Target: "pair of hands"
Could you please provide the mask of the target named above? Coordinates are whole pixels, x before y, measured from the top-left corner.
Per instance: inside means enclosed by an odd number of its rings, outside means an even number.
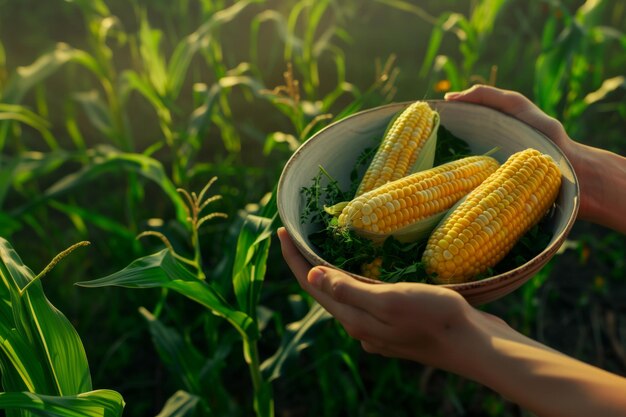
[[[410,360],[458,374],[487,386],[538,415],[561,417],[585,417],[591,415],[626,416],[626,379],[566,356],[520,334],[498,318],[473,308],[455,291],[437,286],[417,283],[371,284],[359,281],[336,269],[325,267],[312,267],[299,252],[285,229],[281,228],[278,233],[284,257],[301,286],[343,325],[349,335],[360,341],[364,350],[386,356]],[[626,194],[613,191],[626,189],[626,158],[603,150],[582,145],[571,140],[560,123],[547,115],[520,93],[477,85],[465,92],[446,94],[446,99],[477,103],[502,111],[534,127],[553,141],[570,160],[578,177],[581,200],[578,218],[595,222],[626,234],[626,217],[621,215],[626,208]]]

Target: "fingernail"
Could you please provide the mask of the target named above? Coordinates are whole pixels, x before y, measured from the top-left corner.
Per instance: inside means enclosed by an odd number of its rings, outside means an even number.
[[[321,284],[323,279],[324,279],[325,274],[323,270],[319,268],[313,268],[309,273],[307,279],[308,277],[308,281],[313,287],[317,288],[321,288]]]
[[[458,97],[462,94],[459,92],[449,92],[444,95],[444,99],[448,100],[449,99],[453,99]]]

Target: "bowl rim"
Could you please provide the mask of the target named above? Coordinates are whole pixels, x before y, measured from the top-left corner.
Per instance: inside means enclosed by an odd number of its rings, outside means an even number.
[[[466,292],[476,288],[505,281],[509,283],[530,278],[521,273],[525,270],[532,269],[540,261],[547,257],[552,257],[560,247],[576,221],[580,204],[580,187],[576,173],[570,161],[560,148],[549,138],[536,128],[521,120],[498,109],[476,103],[438,99],[421,100],[439,105],[444,103],[462,106],[470,106],[477,107],[498,113],[506,118],[510,119],[511,123],[518,123],[524,125],[532,130],[545,141],[547,146],[553,149],[563,160],[572,174],[571,178],[574,186],[574,206],[567,219],[564,228],[560,234],[540,252],[534,257],[518,267],[493,276],[464,283],[448,284],[427,283],[435,286],[453,289],[459,292]],[[301,155],[304,149],[312,144],[314,139],[332,129],[340,123],[391,107],[405,108],[416,100],[409,101],[395,102],[362,110],[333,122],[316,132],[297,148],[286,162],[281,173],[277,186],[276,196],[279,215],[284,226],[291,232],[285,219],[286,214],[280,197],[288,171]],[[303,256],[305,252],[310,253],[320,265],[338,269],[351,276],[364,282],[380,284],[386,282],[373,279],[341,269],[327,261],[310,248],[304,247],[298,239],[292,239]]]

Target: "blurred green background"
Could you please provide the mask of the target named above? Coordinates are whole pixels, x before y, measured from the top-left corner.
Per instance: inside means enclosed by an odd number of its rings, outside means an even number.
[[[242,222],[253,214],[270,220],[276,211],[268,200],[283,166],[295,148],[323,126],[357,111],[395,101],[441,98],[445,92],[484,83],[522,92],[564,125],[573,139],[622,154],[626,151],[626,3],[620,0],[564,1],[476,0],[472,1],[332,0],[305,1],[131,0],[0,0],[0,235],[10,241],[30,268],[39,272],[59,252],[78,241],[89,240],[92,246],[75,251],[42,280],[47,296],[73,323],[85,344],[95,388],[113,388],[125,396],[127,416],[156,415],[179,389],[198,397],[187,415],[243,416],[261,413],[254,401],[272,402],[276,416],[405,416],[526,416],[531,414],[471,381],[415,364],[368,355],[333,320],[326,320],[297,285],[281,259],[275,238],[270,238],[257,266],[258,298],[247,307],[260,331],[257,365],[246,365],[238,332],[209,310],[167,289],[83,288],[73,284],[106,276],[164,247],[156,233],[166,237],[177,253],[201,256],[201,270],[227,303],[242,306],[232,282],[238,252],[254,246],[241,241]],[[513,327],[565,353],[620,374],[626,374],[626,239],[617,233],[579,221],[562,253],[524,287],[502,300],[482,307],[505,318]],[[219,177],[208,192],[223,196],[208,209],[229,215],[205,222],[194,243],[178,187],[198,193],[213,175]],[[152,314],[171,331],[165,340],[147,318]],[[138,240],[136,236],[146,230],[155,234]],[[194,356],[194,367],[182,359]]]

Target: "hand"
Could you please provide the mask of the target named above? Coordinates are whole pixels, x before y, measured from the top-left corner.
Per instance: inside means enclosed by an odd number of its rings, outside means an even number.
[[[626,188],[626,158],[610,152],[578,143],[570,138],[560,122],[546,114],[527,98],[520,93],[482,85],[477,85],[461,92],[453,92],[446,94],[445,99],[450,100],[470,102],[487,106],[508,114],[537,129],[549,138],[560,148],[570,161],[578,178],[580,189],[580,209],[578,215],[580,219],[587,220],[600,224],[626,234],[626,218],[620,214],[626,210],[626,193],[621,192]]]
[[[336,269],[325,267],[312,267],[298,251],[285,229],[281,227],[278,232],[284,257],[302,288],[310,294],[340,322],[351,336],[359,340],[366,351],[415,361],[459,374],[491,388],[510,400],[538,415],[560,417],[585,417],[590,415],[623,416],[626,409],[626,379],[617,376],[570,358],[516,332],[500,319],[474,309],[456,292],[439,286],[413,283],[370,284],[359,281]]]
[[[481,313],[474,309],[455,291],[442,287],[418,283],[371,284],[360,281],[338,270],[326,267],[312,267],[298,251],[285,229],[281,227],[278,231],[284,258],[302,287],[341,323],[350,336],[361,341],[362,346],[365,351],[391,357],[407,359],[461,373],[463,354],[455,351],[468,343],[471,316]]]
[[[482,85],[474,85],[473,87],[461,92],[450,92],[445,95],[445,100],[470,102],[490,107],[512,116],[537,129],[554,142],[569,158],[574,157],[573,141],[568,135],[560,122],[546,114],[527,98],[518,92],[500,89],[493,87]]]

